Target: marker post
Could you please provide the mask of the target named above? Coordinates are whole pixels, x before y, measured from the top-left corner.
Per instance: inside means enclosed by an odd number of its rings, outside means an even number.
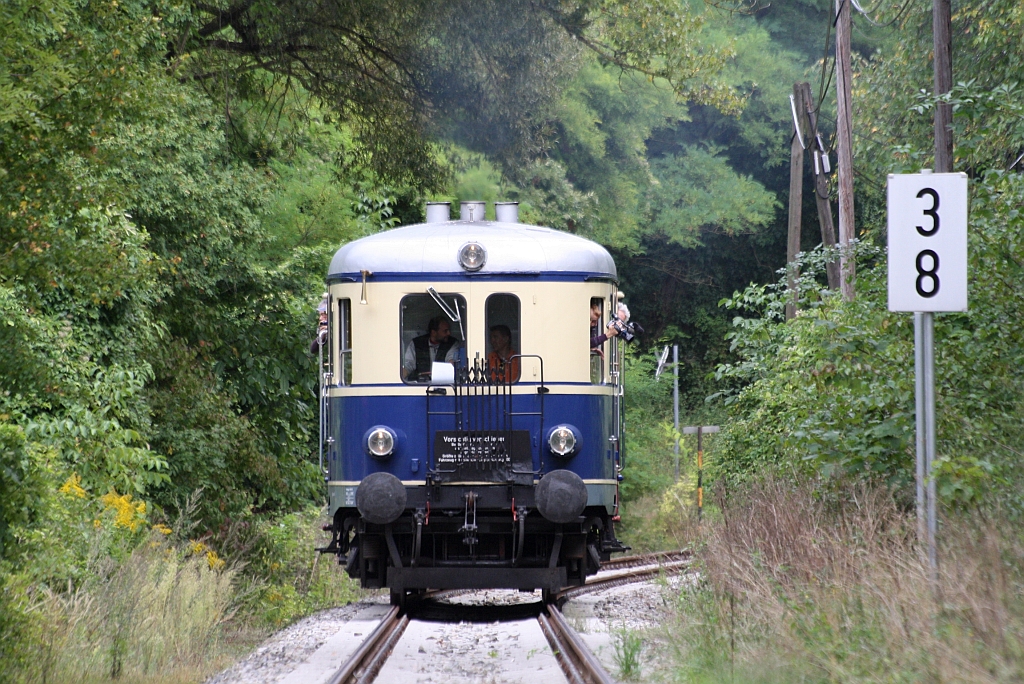
[[[689,426],[683,428],[683,434],[697,434],[697,455],[698,477],[697,487],[698,501],[698,522],[702,520],[703,498],[703,448],[702,439],[704,434],[711,433],[716,433],[720,431],[720,426]]]
[[[924,544],[932,578],[937,580],[937,550],[936,490],[933,469],[936,456],[934,346],[934,312],[967,311],[967,176],[963,173],[935,173],[925,170],[918,174],[889,175],[887,193],[888,223],[888,309],[892,312],[914,312],[915,348],[916,489],[919,540]]]

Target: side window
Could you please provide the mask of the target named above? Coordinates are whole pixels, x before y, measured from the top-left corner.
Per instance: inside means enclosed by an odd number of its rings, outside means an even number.
[[[512,294],[491,294],[487,299],[485,307],[486,313],[487,340],[486,345],[488,375],[491,380],[499,382],[517,382],[520,378],[520,359],[511,357],[522,353],[520,327],[520,299]]]
[[[590,376],[592,384],[602,384],[604,380],[604,361],[606,350],[606,340],[600,340],[605,328],[604,323],[603,298],[596,297],[590,299]]]
[[[402,381],[410,384],[431,382],[432,363],[444,362],[456,365],[465,364],[466,301],[462,295],[453,293],[439,293],[438,296],[448,310],[448,314],[430,294],[413,294],[403,297],[400,306],[400,324],[401,346],[400,370]],[[457,314],[454,322],[450,313]]]
[[[352,381],[351,318],[350,299],[339,299],[338,304],[337,327],[337,339],[339,344],[338,355],[340,370],[337,380],[340,385],[351,385]]]

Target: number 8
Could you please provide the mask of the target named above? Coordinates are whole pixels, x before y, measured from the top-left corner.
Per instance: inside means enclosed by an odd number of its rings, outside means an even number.
[[[916,281],[916,291],[921,297],[928,298],[935,296],[939,292],[940,282],[937,273],[939,266],[939,258],[936,252],[927,249],[920,252],[916,258],[916,267],[918,274]],[[922,263],[922,258],[927,256],[932,258],[933,262],[931,269],[924,269]],[[933,283],[933,288],[929,291],[925,291],[922,286],[923,279],[930,278]]]

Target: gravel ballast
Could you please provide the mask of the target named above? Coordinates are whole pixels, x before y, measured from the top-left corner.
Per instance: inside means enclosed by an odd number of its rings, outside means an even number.
[[[388,683],[423,682],[502,684],[564,681],[535,622],[528,620],[492,621],[424,622],[414,619],[379,679]],[[337,667],[358,646],[388,609],[388,595],[381,594],[344,607],[326,610],[310,616],[278,632],[235,665],[207,680],[207,684],[288,684],[299,680],[313,684],[330,676],[324,668]],[[619,586],[573,598],[564,605],[562,612],[613,677],[618,674],[614,639],[625,630],[644,632],[660,624],[670,608],[664,591],[677,591],[683,577],[677,575],[662,583],[652,580]],[[540,601],[540,594],[501,590],[470,591],[443,600],[453,606],[512,606]]]

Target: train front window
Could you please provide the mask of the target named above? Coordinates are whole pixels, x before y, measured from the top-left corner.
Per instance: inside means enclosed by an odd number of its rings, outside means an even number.
[[[520,377],[520,360],[512,357],[521,353],[520,338],[520,302],[518,297],[512,294],[491,294],[486,301],[486,312],[487,340],[486,344],[488,377],[494,381],[503,382],[517,382]]]
[[[432,363],[464,364],[465,353],[466,303],[464,296],[453,293],[439,293],[430,287],[428,293],[407,295],[400,302],[400,328],[402,356],[400,362],[402,381],[411,384],[432,382]]]

